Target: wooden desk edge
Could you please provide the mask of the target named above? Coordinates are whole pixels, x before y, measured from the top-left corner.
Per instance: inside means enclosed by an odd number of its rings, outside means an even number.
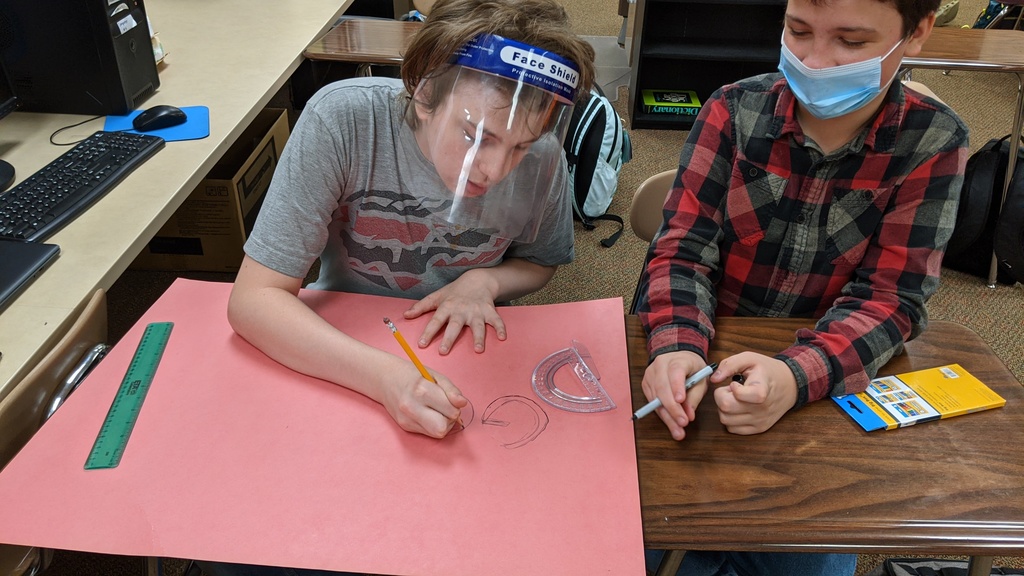
[[[908,57],[903,59],[900,67],[905,68],[938,69],[947,70],[977,71],[1000,72],[1020,74],[1024,73],[1024,64],[1014,64],[971,60],[955,59],[912,57]]]
[[[965,29],[949,27],[935,27],[918,56],[903,58],[902,67],[915,68],[947,69],[1017,73],[1024,73],[1024,32],[1000,29]]]
[[[416,32],[422,27],[422,23],[391,20],[382,20],[353,18],[341,22],[315,41],[302,54],[308,60],[397,65],[403,61],[402,53]],[[397,35],[402,38],[402,45],[392,49],[370,49],[363,52],[339,51],[331,47],[336,44],[345,45],[357,44],[361,46],[365,43],[363,35],[369,32],[381,32],[386,34]]]

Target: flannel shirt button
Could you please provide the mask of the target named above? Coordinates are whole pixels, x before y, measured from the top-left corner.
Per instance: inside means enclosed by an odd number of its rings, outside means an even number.
[[[805,215],[801,211],[796,217],[796,222],[800,224],[804,223],[806,219]]]

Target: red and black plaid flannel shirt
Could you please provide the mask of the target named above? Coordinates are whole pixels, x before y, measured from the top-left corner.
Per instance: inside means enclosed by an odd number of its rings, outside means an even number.
[[[643,278],[638,311],[648,334],[651,357],[669,351],[690,350],[706,356],[716,315],[818,318],[814,330],[798,330],[794,344],[776,356],[791,367],[799,387],[797,406],[826,397],[863,391],[880,368],[927,325],[926,301],[937,289],[944,246],[952,233],[968,150],[968,130],[954,112],[894,83],[878,116],[851,143],[827,155],[803,134],[795,118],[795,98],[779,74],[767,74],[721,88],[703,107],[681,153],[679,174],[665,205],[666,224],[652,244]]]

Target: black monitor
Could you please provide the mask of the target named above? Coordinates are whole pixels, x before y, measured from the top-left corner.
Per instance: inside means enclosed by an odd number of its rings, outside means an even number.
[[[15,109],[17,101],[10,81],[1,62],[0,62],[0,118],[3,118]],[[10,163],[0,160],[0,192],[7,189],[15,179],[15,172],[14,168]]]

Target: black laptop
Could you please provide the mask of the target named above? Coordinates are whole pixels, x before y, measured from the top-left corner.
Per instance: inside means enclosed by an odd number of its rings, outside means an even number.
[[[60,251],[58,245],[4,239],[0,239],[0,310],[4,309],[7,304],[49,264],[56,258]]]

